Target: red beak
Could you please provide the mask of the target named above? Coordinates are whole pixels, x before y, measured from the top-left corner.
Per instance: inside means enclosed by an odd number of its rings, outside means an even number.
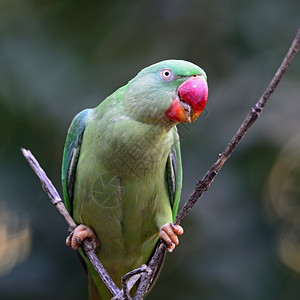
[[[193,76],[188,79],[184,82],[178,87],[178,96],[173,101],[170,107],[165,114],[170,120],[178,122],[192,122],[197,119],[203,110],[206,104],[208,95],[208,86],[206,80],[203,76]]]

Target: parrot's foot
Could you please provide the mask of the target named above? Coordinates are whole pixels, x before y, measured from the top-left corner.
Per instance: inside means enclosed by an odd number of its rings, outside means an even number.
[[[179,225],[175,225],[171,223],[168,223],[161,226],[159,233],[159,238],[163,240],[167,246],[167,248],[168,252],[172,252],[174,250],[175,246],[179,244],[179,240],[177,236],[178,235],[182,235],[184,231],[182,227]]]
[[[94,249],[96,249],[100,244],[100,243],[92,229],[82,224],[76,227],[70,234],[66,239],[66,244],[71,246],[73,250],[77,250],[82,243],[83,239],[88,239],[92,244]]]

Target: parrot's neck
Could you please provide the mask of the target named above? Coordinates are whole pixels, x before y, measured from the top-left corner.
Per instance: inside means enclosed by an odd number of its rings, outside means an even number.
[[[121,88],[94,109],[94,113],[91,117],[95,122],[88,126],[96,135],[91,144],[95,146],[94,153],[98,153],[102,163],[106,164],[108,170],[114,170],[121,176],[144,176],[149,172],[149,176],[156,173],[158,169],[165,170],[166,163],[173,141],[172,129],[176,124],[163,116],[159,119],[148,121],[142,120],[135,115],[129,115],[124,112],[123,103],[119,101],[117,96],[122,96],[123,88]]]
[[[105,100],[110,104],[118,106],[123,116],[127,116],[128,118],[136,121],[143,124],[156,125],[167,131],[171,130],[177,123],[171,120],[165,116],[165,113],[169,108],[171,104],[163,100],[155,104],[153,104],[158,96],[154,92],[154,95],[147,95],[146,91],[143,95],[143,85],[135,88],[129,85],[127,85],[120,88],[114,93]],[[123,99],[126,98],[126,101],[118,101],[119,99]]]

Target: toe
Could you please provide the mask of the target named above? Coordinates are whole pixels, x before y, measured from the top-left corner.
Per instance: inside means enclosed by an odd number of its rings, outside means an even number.
[[[170,245],[172,246],[167,246],[167,250],[169,253],[173,252],[173,251],[175,248],[175,244]]]
[[[176,228],[174,228],[174,232],[178,235],[182,235],[184,232],[183,228],[179,225],[172,225]]]
[[[172,246],[173,243],[167,232],[163,229],[161,228],[160,232],[159,233],[159,238],[163,240],[166,244],[168,246]]]

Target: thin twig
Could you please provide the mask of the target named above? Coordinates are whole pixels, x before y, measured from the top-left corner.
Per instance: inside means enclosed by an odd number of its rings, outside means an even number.
[[[179,224],[191,209],[195,205],[202,193],[206,191],[224,164],[253,124],[260,115],[264,107],[268,101],[271,95],[275,89],[294,58],[300,47],[300,26],[298,31],[288,51],[281,64],[267,88],[257,103],[252,108],[249,112],[244,121],[237,132],[224,150],[219,156],[217,161],[210,168],[205,175],[203,179],[198,182],[193,193],[177,215],[176,217],[175,224]]]
[[[219,154],[217,161],[212,165],[203,178],[197,183],[194,191],[190,197],[185,203],[177,215],[174,224],[179,224],[197,202],[201,195],[209,188],[215,177],[217,175],[224,164],[236,148],[239,143],[262,112],[263,109],[275,89],[294,58],[300,47],[300,26],[296,35],[288,51],[281,64],[267,88],[257,103],[251,109],[237,132],[226,147],[223,152]],[[152,258],[149,265],[155,275],[155,269],[164,254],[166,247],[164,243],[160,241]],[[133,300],[138,300],[143,299],[141,295],[145,295],[149,288],[153,279],[151,276],[143,275],[140,286]]]
[[[67,210],[59,194],[54,186],[31,152],[23,148],[21,150],[24,156],[31,167],[39,178],[42,186],[45,191],[53,204],[54,204],[66,221],[71,228],[75,228],[77,226]],[[114,296],[120,294],[120,290],[115,284],[97,257],[92,245],[89,241],[85,239],[82,244],[82,248],[84,253],[89,259],[102,280],[110,291]]]
[[[215,177],[249,129],[260,115],[265,105],[294,58],[300,47],[300,27],[291,46],[283,61],[269,85],[257,103],[253,107],[248,114],[246,118],[235,135],[221,154],[202,179],[197,183],[194,191],[177,215],[174,223],[179,224],[185,217],[196,203],[200,197],[210,186]],[[51,201],[57,208],[64,217],[71,228],[77,226],[66,209],[57,191],[45,173],[29,150],[22,149],[23,154],[30,165],[40,180],[43,188],[48,195]],[[142,300],[147,292],[155,276],[158,266],[161,261],[166,250],[165,244],[160,240],[146,270],[141,277],[141,282],[133,299],[136,300]],[[113,299],[124,299],[124,290],[121,291],[114,283],[94,252],[92,245],[84,239],[82,249],[91,262],[101,278],[104,282],[114,297]],[[125,289],[125,293],[128,299],[127,290],[130,290],[132,283],[126,285],[124,280]],[[131,272],[129,272],[125,279],[130,278]],[[135,278],[129,279],[133,282]],[[134,275],[137,272],[133,271]]]
[[[70,227],[76,227],[76,224],[66,209],[60,196],[56,189],[44,171],[41,167],[36,159],[32,154],[31,151],[21,148],[21,150],[25,158],[40,180],[42,186],[44,190],[47,194],[51,201],[53,205],[57,206],[56,207],[63,216]]]
[[[130,291],[136,282],[141,276],[142,273],[148,272],[149,269],[148,269],[147,265],[144,264],[138,268],[131,271],[124,275],[122,279],[122,283],[124,298],[124,300],[132,300],[132,299],[129,294]]]
[[[161,262],[166,251],[166,245],[160,240],[158,243],[156,250],[153,255],[149,263],[148,262],[148,267],[151,272],[144,273],[142,276],[140,285],[139,285],[136,293],[134,297],[134,300],[140,300],[144,299],[145,294],[147,293],[151,284],[153,280],[160,263]]]

